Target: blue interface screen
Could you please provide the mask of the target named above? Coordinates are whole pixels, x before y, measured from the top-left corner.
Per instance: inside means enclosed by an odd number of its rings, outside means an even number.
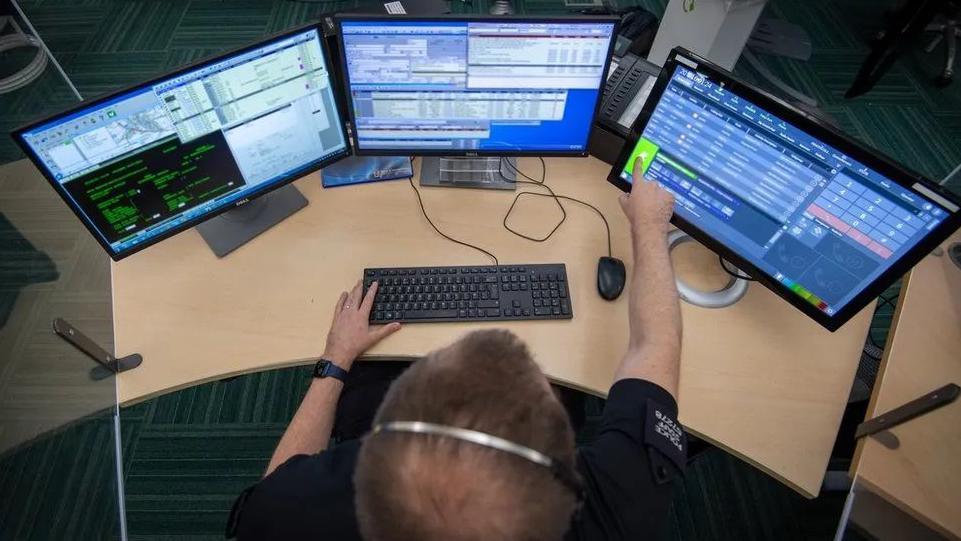
[[[591,21],[554,23],[503,22],[347,21],[341,23],[343,47],[359,150],[446,151],[584,152],[605,79],[605,69],[613,37],[613,23]]]
[[[116,255],[131,250],[187,222],[219,210],[269,186],[287,181],[348,150],[318,32],[312,29],[269,41],[256,48],[223,58],[160,81],[144,85],[103,102],[84,107],[26,131],[22,138],[32,151],[34,159],[60,187],[79,215]]]
[[[675,213],[751,263],[830,316],[839,311],[958,208],[919,183],[908,189],[694,70],[678,65],[620,176],[630,183],[637,163],[645,179],[658,182],[675,196]]]

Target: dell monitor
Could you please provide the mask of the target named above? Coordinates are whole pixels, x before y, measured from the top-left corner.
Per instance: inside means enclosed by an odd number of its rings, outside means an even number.
[[[947,190],[846,137],[810,115],[741,82],[704,59],[682,49],[675,49],[666,63],[635,128],[634,140],[629,142],[608,179],[625,190],[641,180],[655,181],[675,195],[673,224],[735,264],[829,330],[836,330],[961,226],[961,200]],[[633,177],[635,163],[640,162],[644,179]]]
[[[118,260],[195,225],[218,256],[225,254],[308,203],[289,182],[350,154],[347,137],[334,92],[339,81],[331,81],[323,37],[312,25],[289,32],[92,101],[14,131],[13,137],[112,258]],[[211,218],[236,207],[223,217]],[[269,197],[250,202],[273,191]]]
[[[421,170],[422,184],[457,185],[473,183],[476,173],[487,180],[511,173],[500,170],[498,158],[489,166],[445,160],[436,157],[519,156],[586,156],[590,131],[600,102],[616,31],[616,19],[608,17],[553,17],[549,18],[452,16],[427,18],[417,17],[343,15],[338,18],[347,97],[355,152],[360,155],[417,155],[433,157],[424,161]]]

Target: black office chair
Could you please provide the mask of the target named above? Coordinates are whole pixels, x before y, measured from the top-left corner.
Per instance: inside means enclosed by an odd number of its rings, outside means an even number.
[[[952,11],[945,13],[944,21],[930,24],[925,28],[925,32],[932,32],[937,33],[925,48],[926,52],[931,53],[942,41],[945,46],[945,66],[942,72],[935,80],[935,84],[943,87],[948,85],[953,81],[954,67],[957,57],[957,40],[961,35],[961,20],[961,6],[955,4]]]
[[[935,84],[942,85],[950,84],[956,48],[954,39],[957,35],[957,20],[960,8],[958,0],[909,0],[897,11],[891,15],[889,27],[878,34],[872,45],[872,50],[861,67],[845,97],[852,98],[870,91],[902,53],[929,28],[942,33],[941,41],[945,41],[948,58],[948,69],[935,79]],[[938,14],[944,14],[948,22],[944,25],[931,23]],[[930,51],[938,44],[929,45]],[[951,39],[946,39],[949,29]]]

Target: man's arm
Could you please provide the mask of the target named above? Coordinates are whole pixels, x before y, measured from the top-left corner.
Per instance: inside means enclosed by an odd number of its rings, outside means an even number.
[[[274,452],[264,475],[269,475],[279,466],[294,456],[302,454],[315,454],[327,448],[334,421],[336,408],[343,385],[339,380],[330,377],[313,380],[302,402]],[[400,328],[400,324],[395,322],[382,327],[370,329],[368,320],[372,304],[379,285],[374,281],[362,301],[362,286],[359,281],[350,293],[342,293],[335,306],[332,323],[322,357],[331,361],[341,368],[348,371],[357,357],[382,339]]]
[[[630,336],[629,346],[615,375],[615,381],[634,378],[650,381],[662,387],[677,399],[682,326],[678,294],[667,244],[667,236],[674,203],[673,196],[654,182],[644,181],[639,161],[634,170],[632,193],[621,195],[620,203],[631,224],[633,256],[633,270],[629,295],[629,314]]]

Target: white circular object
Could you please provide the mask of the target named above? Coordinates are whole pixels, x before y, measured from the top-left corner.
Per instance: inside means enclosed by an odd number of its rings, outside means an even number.
[[[39,77],[45,69],[48,61],[47,55],[36,37],[19,32],[0,36],[0,52],[23,47],[33,47],[37,49],[37,53],[28,65],[16,73],[6,77],[0,78],[0,94],[8,93],[23,87]],[[3,23],[0,28],[6,27]]]
[[[681,299],[690,304],[706,308],[722,308],[732,305],[741,299],[746,293],[749,283],[745,280],[732,277],[725,287],[716,291],[703,291],[689,285],[676,275],[676,285]],[[696,240],[694,238],[680,230],[672,230],[668,236],[669,251],[673,250],[678,245]]]

